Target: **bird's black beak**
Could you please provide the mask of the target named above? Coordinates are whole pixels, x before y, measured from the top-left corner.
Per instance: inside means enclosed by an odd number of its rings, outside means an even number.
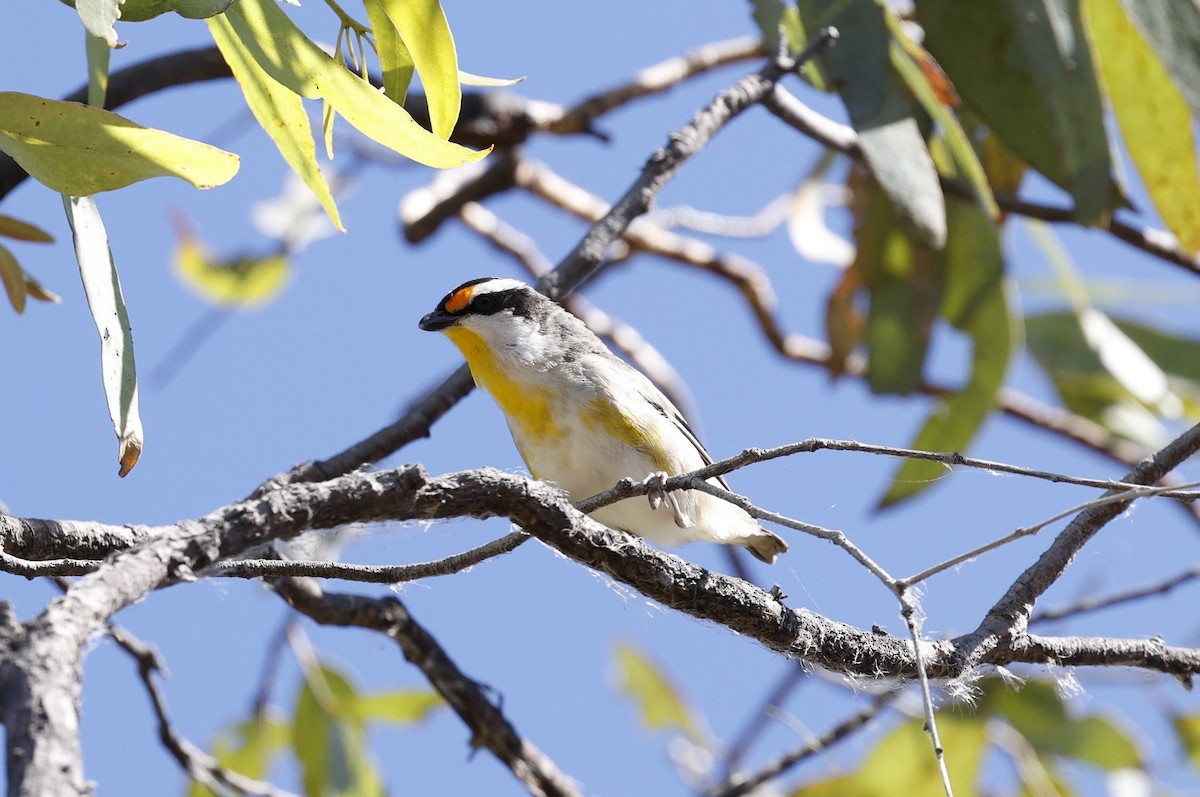
[[[458,317],[439,309],[425,315],[419,322],[419,328],[425,331],[438,331],[453,325],[457,322]]]

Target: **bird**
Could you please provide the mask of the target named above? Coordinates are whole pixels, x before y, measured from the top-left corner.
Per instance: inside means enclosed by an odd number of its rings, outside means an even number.
[[[555,483],[575,503],[609,489],[625,478],[647,482],[650,496],[627,498],[596,509],[589,514],[603,525],[639,536],[665,548],[699,540],[741,546],[767,564],[789,548],[785,540],[760,526],[743,508],[700,490],[663,491],[665,478],[694,471],[713,462],[679,410],[645,375],[612,353],[603,342],[574,315],[524,282],[505,278],[487,277],[468,281],[448,293],[419,323],[420,330],[443,332],[464,355],[476,385],[490,394],[502,411],[517,449],[534,479]],[[724,478],[714,476],[708,483],[728,488]]]

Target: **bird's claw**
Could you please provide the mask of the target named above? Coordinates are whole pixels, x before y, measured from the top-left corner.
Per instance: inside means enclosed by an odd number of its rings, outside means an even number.
[[[667,478],[667,474],[661,470],[648,475],[643,482],[647,488],[647,497],[652,510],[657,510],[666,499],[668,494],[664,488],[664,485]]]

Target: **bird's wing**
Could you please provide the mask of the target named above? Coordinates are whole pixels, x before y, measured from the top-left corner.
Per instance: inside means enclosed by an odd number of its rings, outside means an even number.
[[[658,413],[672,424],[695,449],[705,466],[713,464],[713,460],[682,413],[667,396],[652,383],[643,373],[627,363],[611,354],[603,358],[603,367],[613,372],[613,376],[624,384],[633,386],[637,397],[653,406]],[[717,481],[726,491],[731,489],[723,476],[717,476]]]

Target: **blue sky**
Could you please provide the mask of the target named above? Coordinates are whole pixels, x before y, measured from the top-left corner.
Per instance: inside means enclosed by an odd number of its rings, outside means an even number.
[[[230,184],[204,192],[161,178],[99,198],[130,309],[140,370],[146,450],[134,473],[121,480],[100,384],[97,341],[79,283],[59,197],[29,180],[5,200],[1,211],[39,224],[59,238],[55,246],[13,245],[26,268],[65,300],[61,306],[34,304],[20,317],[0,307],[3,439],[0,499],[17,516],[156,524],[194,517],[246,495],[261,481],[302,461],[329,456],[387,423],[461,362],[451,343],[415,325],[446,291],[473,276],[521,276],[514,265],[454,222],[418,248],[402,243],[395,216],[400,198],[433,177],[423,167],[368,168],[340,203],[348,234],[317,242],[295,259],[290,285],[274,303],[226,318],[166,385],[148,377],[209,309],[171,274],[172,212],[185,211],[205,241],[224,254],[270,247],[248,220],[250,206],[279,193],[286,167],[250,119],[231,80],[155,95],[121,110],[139,123],[206,141],[242,155],[242,171]],[[613,648],[630,641],[664,665],[724,743],[736,734],[790,663],[727,631],[673,613],[534,542],[462,575],[404,586],[399,595],[466,673],[497,690],[515,726],[593,794],[687,794],[668,758],[668,739],[647,733],[617,687]],[[931,408],[925,398],[872,398],[862,385],[783,361],[762,341],[741,299],[711,276],[643,257],[613,269],[584,292],[589,300],[639,329],[672,363],[690,387],[707,447],[717,456],[818,436],[906,446]],[[921,498],[886,514],[872,512],[897,463],[864,455],[824,452],[734,473],[733,487],[774,511],[844,531],[894,573],[909,573],[1088,499],[1089,491],[961,470]],[[467,4],[445,4],[464,69],[480,74],[528,77],[516,90],[528,97],[566,104],[625,80],[636,70],[700,44],[753,32],[747,5],[733,2]],[[165,687],[177,727],[197,744],[246,715],[258,685],[264,645],[286,614],[282,602],[251,581],[206,581],[166,589],[115,618],[161,649],[171,673]],[[88,773],[100,795],[179,793],[184,779],[158,743],[134,664],[110,642],[98,639],[87,662],[83,727]],[[820,155],[815,147],[756,108],[725,130],[664,192],[659,203],[748,216],[794,186]],[[601,121],[614,141],[537,139],[526,152],[609,201],[621,195],[652,151],[720,89],[757,64],[723,69],[661,97],[628,106]],[[1147,504],[1109,525],[1046,599],[1049,605],[1159,579],[1195,557],[1196,533],[1171,506]],[[379,731],[375,748],[396,794],[524,794],[488,754],[468,758],[467,731],[448,710],[417,729]],[[832,545],[792,535],[792,550],[773,568],[751,564],[758,584],[779,583],[797,605],[854,625],[903,631],[894,601],[883,587]],[[69,7],[42,1],[23,5],[0,36],[0,88],[61,97],[85,80],[83,32]],[[934,637],[965,633],[1044,546],[1052,530],[930,580],[925,590],[926,631]],[[497,409],[477,392],[389,463],[421,461],[433,473],[487,465],[519,471],[522,466]],[[1118,714],[1154,745],[1150,755],[1178,784],[1195,786],[1147,704],[1197,710],[1197,699],[1165,679],[1133,673],[1079,673],[1087,688],[1079,706]],[[780,229],[762,241],[716,241],[757,260],[771,275],[788,329],[820,337],[824,299],[839,272],[801,259]],[[396,564],[440,558],[507,533],[504,521],[366,528],[345,552],[349,561]],[[1011,421],[993,418],[969,452],[981,457],[1092,477],[1119,477],[1124,468]],[[365,690],[422,687],[422,680],[391,644],[367,633],[306,627],[321,655],[349,671]],[[1097,233],[1070,231],[1063,236],[1088,275],[1136,279],[1194,302],[1194,281]],[[1173,644],[1196,644],[1195,617],[1176,600],[1145,603],[1081,620],[1072,632],[1164,636]],[[500,217],[530,234],[554,262],[583,234],[582,224],[527,197],[510,194],[487,203]],[[179,48],[210,44],[204,24],[170,17],[117,28],[127,46],[113,54],[113,70]],[[796,722],[817,733],[855,710],[854,697],[826,677],[808,680],[785,706]],[[1052,273],[1018,223],[1007,231],[1017,287]],[[930,371],[949,382],[963,378],[967,346],[939,332]],[[55,593],[48,585],[8,578],[0,592],[30,617]],[[760,762],[799,743],[794,722],[776,721],[749,756]],[[331,41],[335,17],[317,0],[293,13],[311,36]],[[1199,324],[1185,306],[1124,308],[1196,334]],[[1017,358],[1012,383],[1050,401],[1049,384],[1031,362]],[[694,545],[678,553],[715,570],[728,567],[714,546]],[[797,83],[791,88],[823,112],[844,118],[840,104]],[[298,672],[290,662],[275,697],[290,707]],[[870,735],[836,753],[845,766],[870,747]],[[1044,303],[1045,296],[1021,289],[1023,304]],[[839,213],[830,221],[845,234],[849,221]]]

